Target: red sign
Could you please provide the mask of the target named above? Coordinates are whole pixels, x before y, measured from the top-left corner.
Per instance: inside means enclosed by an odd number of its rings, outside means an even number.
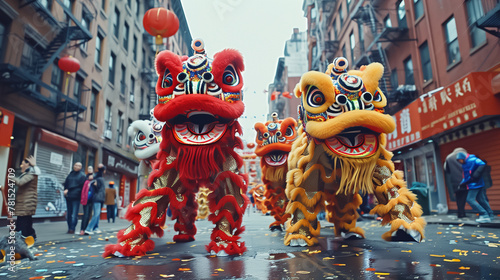
[[[410,104],[400,111],[396,113],[393,117],[395,119],[396,127],[393,133],[387,135],[387,149],[392,151],[419,141],[422,140],[421,128],[419,114],[418,110],[419,104],[418,100],[416,100]]]
[[[1,107],[0,108],[0,146],[9,147],[10,147],[11,142],[11,138],[13,130],[14,120],[14,113],[11,112]]]
[[[498,115],[500,112],[500,99],[494,96],[491,83],[494,76],[499,73],[491,72],[473,72],[462,78],[452,84],[430,96],[422,96],[419,98],[420,104],[419,108],[422,130],[422,138],[426,138],[445,131],[486,115]]]
[[[496,97],[492,89],[492,80],[499,73],[493,72],[473,72],[444,88],[431,94],[428,93],[421,96],[403,109],[394,115],[396,123],[396,131],[388,135],[387,149],[391,150],[395,150],[405,146],[448,130],[483,116],[492,115],[498,115],[500,112],[500,98]]]

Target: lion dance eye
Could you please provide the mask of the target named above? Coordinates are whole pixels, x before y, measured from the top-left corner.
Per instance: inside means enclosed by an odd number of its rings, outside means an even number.
[[[166,69],[163,76],[162,84],[162,88],[166,88],[171,87],[173,83],[173,79],[172,75],[168,69]]]
[[[141,133],[138,133],[136,139],[139,141],[144,141],[146,138],[145,134],[143,132],[139,132]]]
[[[263,137],[267,139],[268,137],[269,139],[269,135],[270,136],[268,132],[265,132],[263,135]]]
[[[293,135],[293,131],[292,127],[288,126],[290,127],[287,127],[285,134],[285,136],[289,137]]]
[[[310,86],[312,87],[309,87],[307,95],[307,102],[309,106],[314,107],[318,107],[324,104],[325,100],[325,96],[324,95],[319,89],[314,86]]]
[[[225,84],[230,86],[234,86],[239,84],[239,78],[234,68],[231,65],[225,68],[222,79],[222,82]]]

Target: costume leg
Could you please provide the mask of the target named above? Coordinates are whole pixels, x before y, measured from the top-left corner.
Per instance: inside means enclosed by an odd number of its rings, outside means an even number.
[[[150,188],[141,190],[137,195],[137,199],[129,208],[125,217],[133,223],[130,226],[117,234],[118,240],[118,244],[112,245],[107,245],[105,248],[104,257],[111,255],[122,256],[135,256],[144,255],[149,251],[154,250],[154,242],[149,238],[152,233],[156,233],[159,237],[163,236],[163,228],[165,221],[167,208],[169,203],[179,209],[185,206],[187,201],[181,194],[177,195],[173,188],[178,191],[182,189],[176,169],[168,169],[160,176],[152,179],[152,183]]]
[[[249,201],[245,194],[247,186],[248,179],[242,175],[234,173],[231,171],[224,171],[219,174],[212,185],[213,192],[209,196],[209,206],[211,213],[208,219],[214,223],[215,227],[212,232],[210,244],[206,246],[207,251],[213,254],[220,256],[242,254],[246,249],[244,242],[239,242],[240,235],[244,230],[244,226],[241,227],[243,215]]]
[[[411,240],[419,242],[424,238],[424,228],[426,224],[425,220],[420,217],[422,213],[421,207],[416,201],[416,195],[406,188],[406,183],[403,179],[403,173],[400,171],[395,171],[392,162],[379,159],[374,174],[375,195],[380,203],[372,209],[371,214],[377,214],[382,217],[382,225],[391,223],[391,229],[382,235],[383,239],[389,241],[409,241]],[[388,155],[384,158],[390,158]]]
[[[273,229],[277,229],[281,230],[281,225],[283,225],[291,215],[285,212],[288,201],[284,192],[284,187],[274,187],[270,184],[266,184],[266,190],[264,194],[266,198],[265,205],[267,209],[271,211],[271,215],[275,218],[275,221],[271,223],[269,227],[273,230]]]
[[[194,236],[197,231],[195,224],[197,213],[197,204],[195,200],[195,194],[191,191],[186,191],[185,193],[177,195],[178,197],[182,196],[182,200],[186,200],[185,204],[172,204],[173,218],[177,220],[173,228],[179,233],[172,238],[176,242],[187,242],[195,240]],[[184,207],[176,207],[181,205]]]
[[[345,238],[364,238],[364,230],[359,227],[356,227],[356,223],[359,216],[357,210],[362,203],[362,199],[359,193],[346,195],[342,194],[337,195],[333,194],[327,196],[328,203],[326,207],[328,213],[327,218],[328,221],[334,223],[335,236],[342,236]]]

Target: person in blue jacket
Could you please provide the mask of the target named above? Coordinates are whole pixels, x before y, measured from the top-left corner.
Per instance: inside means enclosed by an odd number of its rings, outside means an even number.
[[[461,152],[457,154],[457,161],[462,164],[463,174],[463,178],[460,187],[464,187],[467,186],[468,190],[467,199],[467,203],[471,206],[474,211],[479,213],[479,217],[475,222],[482,223],[486,223],[491,222],[491,218],[494,218],[493,212],[488,202],[484,188],[485,185],[482,176],[486,163],[474,155]]]

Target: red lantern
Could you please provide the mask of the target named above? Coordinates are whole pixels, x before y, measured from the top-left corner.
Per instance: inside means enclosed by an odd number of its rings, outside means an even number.
[[[178,31],[179,27],[179,21],[176,15],[171,11],[164,8],[152,8],[145,13],[143,20],[143,25],[146,31],[151,35],[156,37],[156,44],[161,45],[164,37],[169,37],[173,35]]]
[[[250,150],[251,149],[255,147],[255,143],[250,142],[250,143],[247,144],[247,146]]]
[[[67,56],[67,57],[60,58],[58,62],[58,67],[65,72],[72,73],[77,72],[80,68],[80,62],[75,58],[71,56]]]

